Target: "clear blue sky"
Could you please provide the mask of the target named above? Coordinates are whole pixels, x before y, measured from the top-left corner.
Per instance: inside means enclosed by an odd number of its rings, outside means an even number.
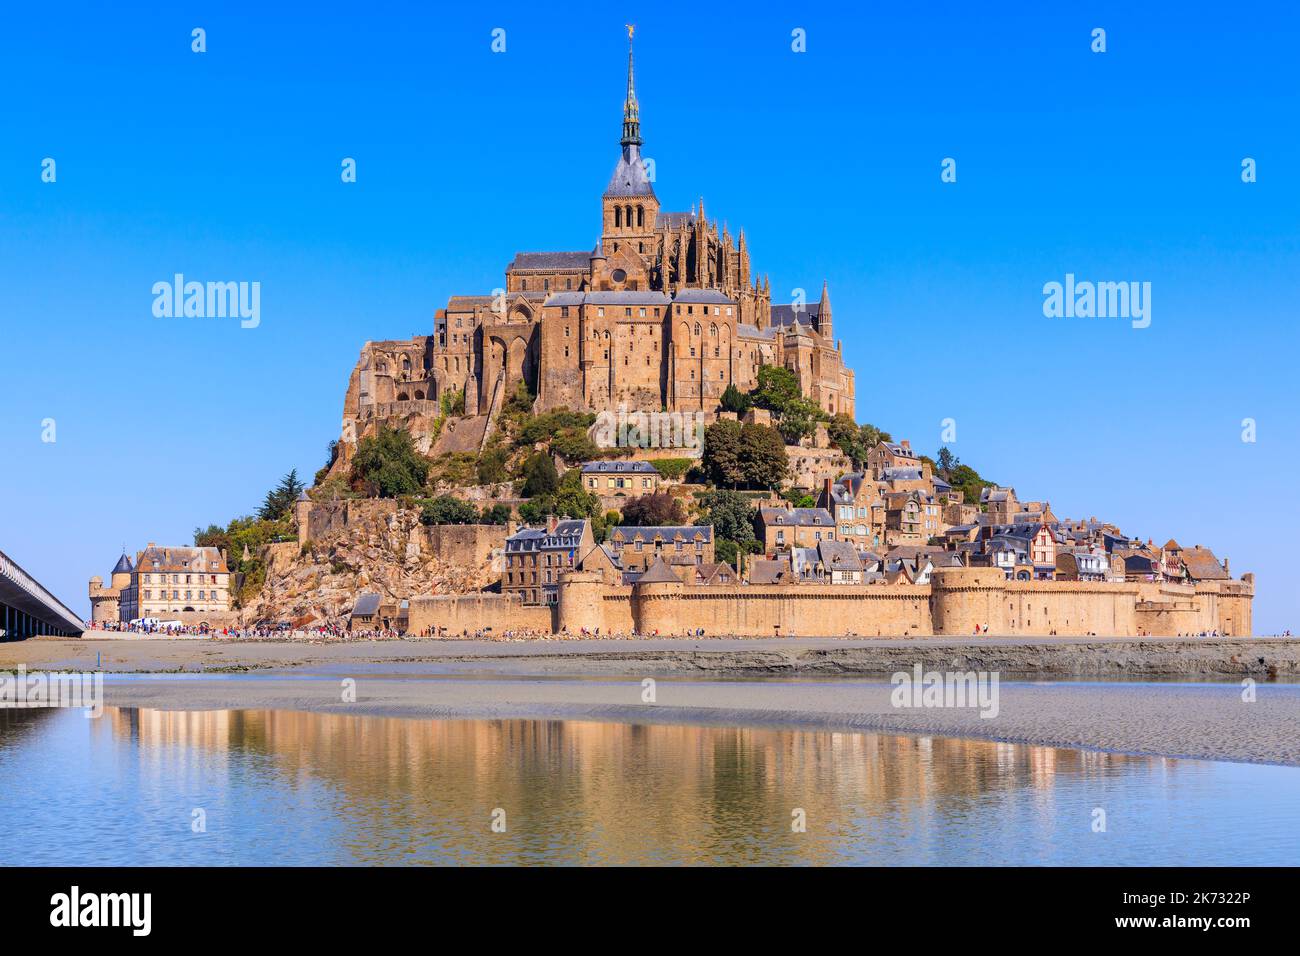
[[[122,546],[189,542],[193,527],[247,513],[290,466],[310,477],[338,432],[346,378],[364,341],[424,333],[449,295],[492,290],[516,250],[590,249],[599,234],[599,196],[617,158],[628,20],[635,20],[642,128],[664,206],[683,210],[703,194],[708,212],[747,230],[754,267],[770,273],[776,296],[830,282],[837,331],[857,375],[858,415],[934,454],[944,417],[957,419],[956,453],[988,477],[1050,502],[1058,515],[1106,517],[1131,534],[1205,544],[1258,576],[1257,631],[1300,626],[1295,570],[1296,318],[1300,292],[1300,86],[1293,5],[1020,4],[923,4],[912,9],[751,4],[742,16],[712,4],[444,5],[374,3],[267,13],[262,3],[12,6],[0,37],[0,280],[5,398],[0,424],[0,546],[83,613],[87,576],[108,573]],[[261,327],[244,331],[234,319],[154,319],[150,287],[179,271],[194,279],[261,281]],[[1152,282],[1152,327],[1135,331],[1123,320],[1044,318],[1042,286],[1070,272],[1082,279]],[[357,159],[358,183],[340,183],[342,158]],[[940,183],[942,158],[957,159],[958,183]],[[1243,185],[1240,162],[1255,157],[1260,181]],[[206,28],[208,53],[190,52],[193,27]],[[1107,53],[1090,52],[1092,28],[1107,29]],[[1257,419],[1258,442],[1241,442],[1241,419]],[[506,29],[506,54],[490,52],[492,28]],[[43,158],[57,160],[57,183],[40,182]],[[807,30],[807,53],[791,52],[793,28]],[[56,419],[57,442],[41,443],[44,418]]]

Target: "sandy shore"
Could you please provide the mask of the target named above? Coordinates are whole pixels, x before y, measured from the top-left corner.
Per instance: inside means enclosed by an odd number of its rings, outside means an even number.
[[[920,663],[927,668],[996,671],[1001,673],[1049,676],[1159,677],[1192,676],[1215,679],[1300,677],[1300,640],[1279,638],[1221,639],[1191,638],[989,638],[969,639],[699,639],[475,641],[447,640],[397,640],[340,642],[117,639],[37,639],[0,645],[0,669],[17,667],[82,670],[100,668],[108,672],[153,673],[169,672],[332,671],[407,673],[568,674],[790,676],[845,674],[887,675]]]
[[[170,709],[277,709],[419,718],[558,719],[763,726],[954,736],[1151,755],[1300,765],[1300,683],[1268,683],[1267,671],[1296,675],[1300,643],[1280,640],[981,640],[977,642],[930,639],[919,641],[547,641],[514,643],[397,641],[318,644],[296,642],[38,641],[0,645],[0,669],[93,669],[97,660],[110,675],[104,688],[108,705]],[[983,718],[975,708],[897,708],[886,675],[920,663],[925,669],[1000,671],[997,715]],[[1258,680],[1255,702],[1243,702],[1240,681],[1249,674]],[[1051,675],[1094,675],[1094,680],[1051,682]],[[655,675],[653,702],[644,700],[646,675]],[[1172,675],[1193,675],[1200,683],[1168,682]],[[1164,683],[1135,683],[1143,676],[1161,676]],[[1099,682],[1100,674],[1131,682]],[[1013,681],[1013,673],[1038,675]]]

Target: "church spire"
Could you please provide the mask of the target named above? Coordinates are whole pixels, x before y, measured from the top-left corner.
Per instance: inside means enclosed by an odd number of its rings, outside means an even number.
[[[639,124],[639,109],[634,88],[633,51],[632,45],[633,39],[634,25],[627,24],[629,43],[628,68],[627,90],[624,108],[623,129],[621,143],[624,147],[634,145],[639,147],[642,143]]]

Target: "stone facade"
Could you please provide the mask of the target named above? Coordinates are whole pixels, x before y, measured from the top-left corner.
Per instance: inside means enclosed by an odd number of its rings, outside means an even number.
[[[824,282],[819,301],[772,305],[770,283],[752,268],[745,232],[736,235],[706,216],[703,199],[683,213],[662,210],[642,148],[630,49],[620,157],[600,201],[601,239],[592,251],[519,252],[505,270],[504,285],[483,295],[454,296],[435,313],[433,333],[402,341],[366,342],[345,399],[343,441],[348,446],[373,422],[389,418],[436,417],[440,398],[463,395],[465,414],[492,419],[521,383],[526,384],[538,410],[563,409],[715,412],[727,386],[752,389],[761,364],[781,365],[796,372],[804,392],[830,414],[855,412],[855,380],[834,337],[829,291]]]
[[[110,585],[106,588],[99,576],[91,578],[89,591],[93,620],[97,622],[127,622],[141,618],[179,620],[186,624],[227,623],[231,618],[230,576],[224,553],[210,547],[160,547],[150,541],[145,550],[137,552],[134,562],[124,553],[113,570]]]

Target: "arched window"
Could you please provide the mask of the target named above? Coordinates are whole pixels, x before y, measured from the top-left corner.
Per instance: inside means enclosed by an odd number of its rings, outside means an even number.
[[[699,336],[701,333],[701,328],[698,322],[694,326],[694,335]]]
[[[718,329],[716,324],[710,324],[710,336],[716,337],[718,333]]]
[[[425,396],[422,390],[417,390],[414,394],[415,400],[423,400]]]
[[[637,226],[641,228],[644,224],[644,208],[638,204],[637,209]]]
[[[622,207],[615,206],[615,222],[616,228],[621,228],[622,224]]]
[[[403,356],[402,363],[402,367],[403,371],[408,372],[411,370],[411,361],[409,356]]]
[[[633,222],[633,214],[631,204],[625,206],[625,220],[628,227],[631,227]]]

